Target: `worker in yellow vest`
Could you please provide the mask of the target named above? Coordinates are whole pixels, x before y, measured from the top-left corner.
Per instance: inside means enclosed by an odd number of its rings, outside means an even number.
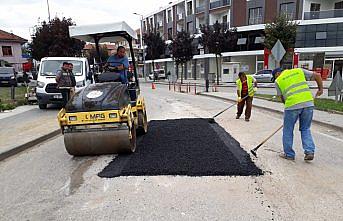
[[[310,128],[313,116],[314,100],[306,79],[313,79],[317,82],[318,90],[315,96],[317,97],[323,94],[323,83],[320,75],[309,71],[298,68],[287,70],[282,70],[280,67],[272,71],[275,86],[277,91],[277,95],[281,97],[281,99],[285,106],[283,129],[283,148],[284,152],[279,156],[285,159],[291,160],[295,160],[295,153],[293,149],[293,136],[294,126],[299,118],[299,129],[301,133],[302,144],[305,156],[304,161],[310,161],[314,159],[315,147],[311,133]]]
[[[254,94],[257,90],[257,83],[256,79],[252,76],[251,75],[247,75],[243,72],[239,72],[238,77],[239,75],[239,80],[238,78],[236,82],[237,88],[237,92],[238,98],[237,111],[236,120],[237,118],[238,120],[243,112],[243,110],[246,103],[245,116],[245,121],[249,121],[251,116],[252,104]]]

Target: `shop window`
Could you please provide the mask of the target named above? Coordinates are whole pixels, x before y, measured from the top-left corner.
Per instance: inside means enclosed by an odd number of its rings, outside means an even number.
[[[12,50],[11,46],[2,46],[2,52],[3,56],[13,56],[12,51]]]
[[[245,45],[247,42],[247,38],[239,38],[237,42],[237,45]]]
[[[343,9],[343,1],[335,3],[335,9]]]
[[[328,38],[327,37],[327,32],[316,32],[316,40],[320,40]]]

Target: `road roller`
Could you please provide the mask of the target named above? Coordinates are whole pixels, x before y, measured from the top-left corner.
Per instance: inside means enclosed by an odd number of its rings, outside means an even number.
[[[100,65],[98,69],[103,70],[97,77],[97,81],[74,94],[68,102],[65,107],[60,110],[58,114],[58,119],[64,139],[65,146],[68,153],[75,156],[129,153],[135,152],[137,134],[142,134],[147,133],[148,127],[146,110],[144,98],[140,93],[139,81],[136,69],[136,63],[132,43],[133,39],[137,38],[135,31],[124,22],[120,22],[104,25],[70,26],[69,31],[71,37],[88,42],[94,42],[96,47],[98,58],[98,62],[93,67]],[[112,72],[105,68],[107,64],[101,61],[99,50],[99,43],[104,42],[115,42],[122,41],[123,39],[127,41],[130,49],[130,56],[132,60],[133,68],[133,78],[126,84],[121,83],[120,74],[116,72]],[[89,79],[93,78],[94,69],[89,74]]]

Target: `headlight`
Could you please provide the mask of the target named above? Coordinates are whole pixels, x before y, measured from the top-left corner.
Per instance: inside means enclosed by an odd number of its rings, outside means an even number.
[[[77,119],[77,117],[75,116],[69,116],[69,121],[76,121]]]
[[[43,82],[38,81],[37,85],[39,88],[43,88],[45,85],[45,83]]]
[[[109,116],[109,118],[117,118],[117,114],[115,113],[110,113]]]
[[[14,80],[16,78],[13,76],[11,76],[11,79]]]
[[[78,81],[80,82],[76,82],[76,87],[84,87],[85,86],[85,82],[83,81]]]

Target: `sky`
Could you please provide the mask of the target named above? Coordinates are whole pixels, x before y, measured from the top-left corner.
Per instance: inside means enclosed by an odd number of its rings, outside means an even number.
[[[31,40],[30,33],[34,26],[43,21],[48,21],[48,12],[47,1],[49,2],[50,14],[51,18],[57,17],[62,18],[62,17],[71,18],[78,25],[96,24],[116,22],[119,21],[126,21],[132,28],[136,29],[140,28],[140,16],[135,15],[132,13],[138,13],[144,15],[149,14],[159,9],[160,7],[168,5],[172,0],[0,0],[0,29],[12,33],[28,40]]]

